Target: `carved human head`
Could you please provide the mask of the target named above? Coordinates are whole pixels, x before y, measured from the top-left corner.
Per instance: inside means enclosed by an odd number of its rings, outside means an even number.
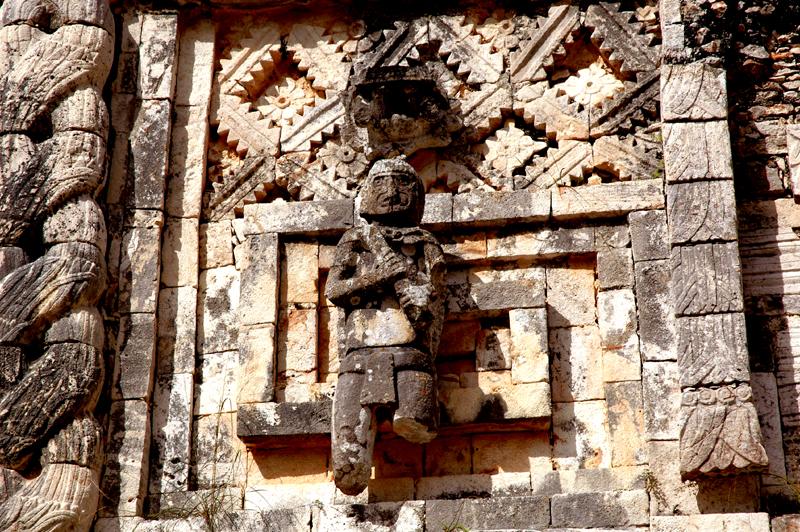
[[[424,207],[425,195],[424,184],[413,167],[401,158],[379,160],[372,167],[360,192],[361,200],[360,213],[362,217],[371,222],[375,222],[386,225],[403,226],[415,226],[420,223]]]

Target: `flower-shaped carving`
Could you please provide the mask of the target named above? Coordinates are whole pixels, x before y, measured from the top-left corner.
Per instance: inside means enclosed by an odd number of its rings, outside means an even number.
[[[520,42],[519,38],[515,35],[516,25],[513,19],[513,13],[507,12],[503,10],[495,10],[489,18],[481,25],[476,30],[486,42],[490,42],[492,46],[492,51],[501,51],[510,49],[516,47]]]
[[[303,106],[314,104],[314,98],[308,94],[299,81],[286,77],[278,84],[270,86],[256,102],[256,106],[264,118],[280,125],[292,123],[295,116],[302,113]]]
[[[601,65],[597,63],[593,63],[587,68],[579,70],[576,75],[571,76],[563,83],[562,88],[571,99],[585,106],[599,106],[607,99],[613,98],[616,93],[624,90],[624,84]]]
[[[522,130],[516,127],[513,121],[509,120],[502,129],[498,130],[495,135],[487,139],[482,150],[485,156],[486,161],[494,169],[504,176],[511,176],[514,170],[524,165],[527,160],[535,153],[544,150],[547,146],[546,142],[535,141]]]
[[[335,178],[343,178],[347,181],[348,187],[353,187],[358,184],[358,180],[363,176],[366,171],[368,164],[366,157],[363,153],[357,151],[351,147],[343,144],[338,141],[330,140],[316,152],[316,158],[321,161],[324,168],[329,169],[333,169]]]

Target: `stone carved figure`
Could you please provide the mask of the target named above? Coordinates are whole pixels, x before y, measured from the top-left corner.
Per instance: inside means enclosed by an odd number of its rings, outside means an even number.
[[[331,269],[326,292],[328,298],[346,312],[345,339],[346,353],[341,361],[333,408],[332,454],[336,486],[346,494],[358,494],[365,488],[369,479],[378,415],[390,412],[395,432],[411,442],[426,443],[435,437],[438,425],[438,410],[434,361],[444,318],[444,254],[434,236],[419,227],[424,204],[424,187],[414,169],[402,159],[379,160],[371,169],[360,195],[360,214],[368,222],[347,231],[337,246],[335,264]]]
[[[0,428],[0,530],[89,530],[97,506],[99,474],[102,461],[100,426],[92,415],[102,384],[103,319],[96,306],[105,286],[106,233],[103,215],[94,198],[104,180],[108,115],[101,93],[113,59],[113,19],[106,0],[6,0],[0,9]]]

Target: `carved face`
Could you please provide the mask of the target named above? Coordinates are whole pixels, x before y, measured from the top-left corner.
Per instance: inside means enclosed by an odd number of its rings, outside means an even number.
[[[361,215],[368,220],[391,225],[406,226],[418,225],[424,205],[424,187],[420,179],[412,167],[401,159],[379,160],[371,170],[361,192]]]

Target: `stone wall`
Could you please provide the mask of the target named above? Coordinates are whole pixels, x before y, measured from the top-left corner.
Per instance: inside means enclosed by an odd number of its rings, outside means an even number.
[[[779,2],[663,1],[518,3],[389,6],[331,3],[220,0],[163,7],[128,2],[112,5],[116,27],[115,61],[106,94],[110,110],[108,179],[100,199],[108,225],[107,286],[102,302],[109,370],[97,413],[105,427],[105,454],[95,530],[458,530],[462,529],[789,530],[796,526],[798,470],[797,297],[794,278],[800,190],[800,129],[796,127],[800,12]],[[375,159],[404,155],[426,184],[423,224],[442,243],[448,268],[446,318],[436,365],[442,427],[436,439],[423,445],[409,443],[380,424],[369,486],[360,496],[346,496],[334,486],[330,452],[331,408],[339,367],[343,313],[324,296],[337,240],[359,223],[357,190]],[[411,130],[402,141],[387,140],[387,128]]]

